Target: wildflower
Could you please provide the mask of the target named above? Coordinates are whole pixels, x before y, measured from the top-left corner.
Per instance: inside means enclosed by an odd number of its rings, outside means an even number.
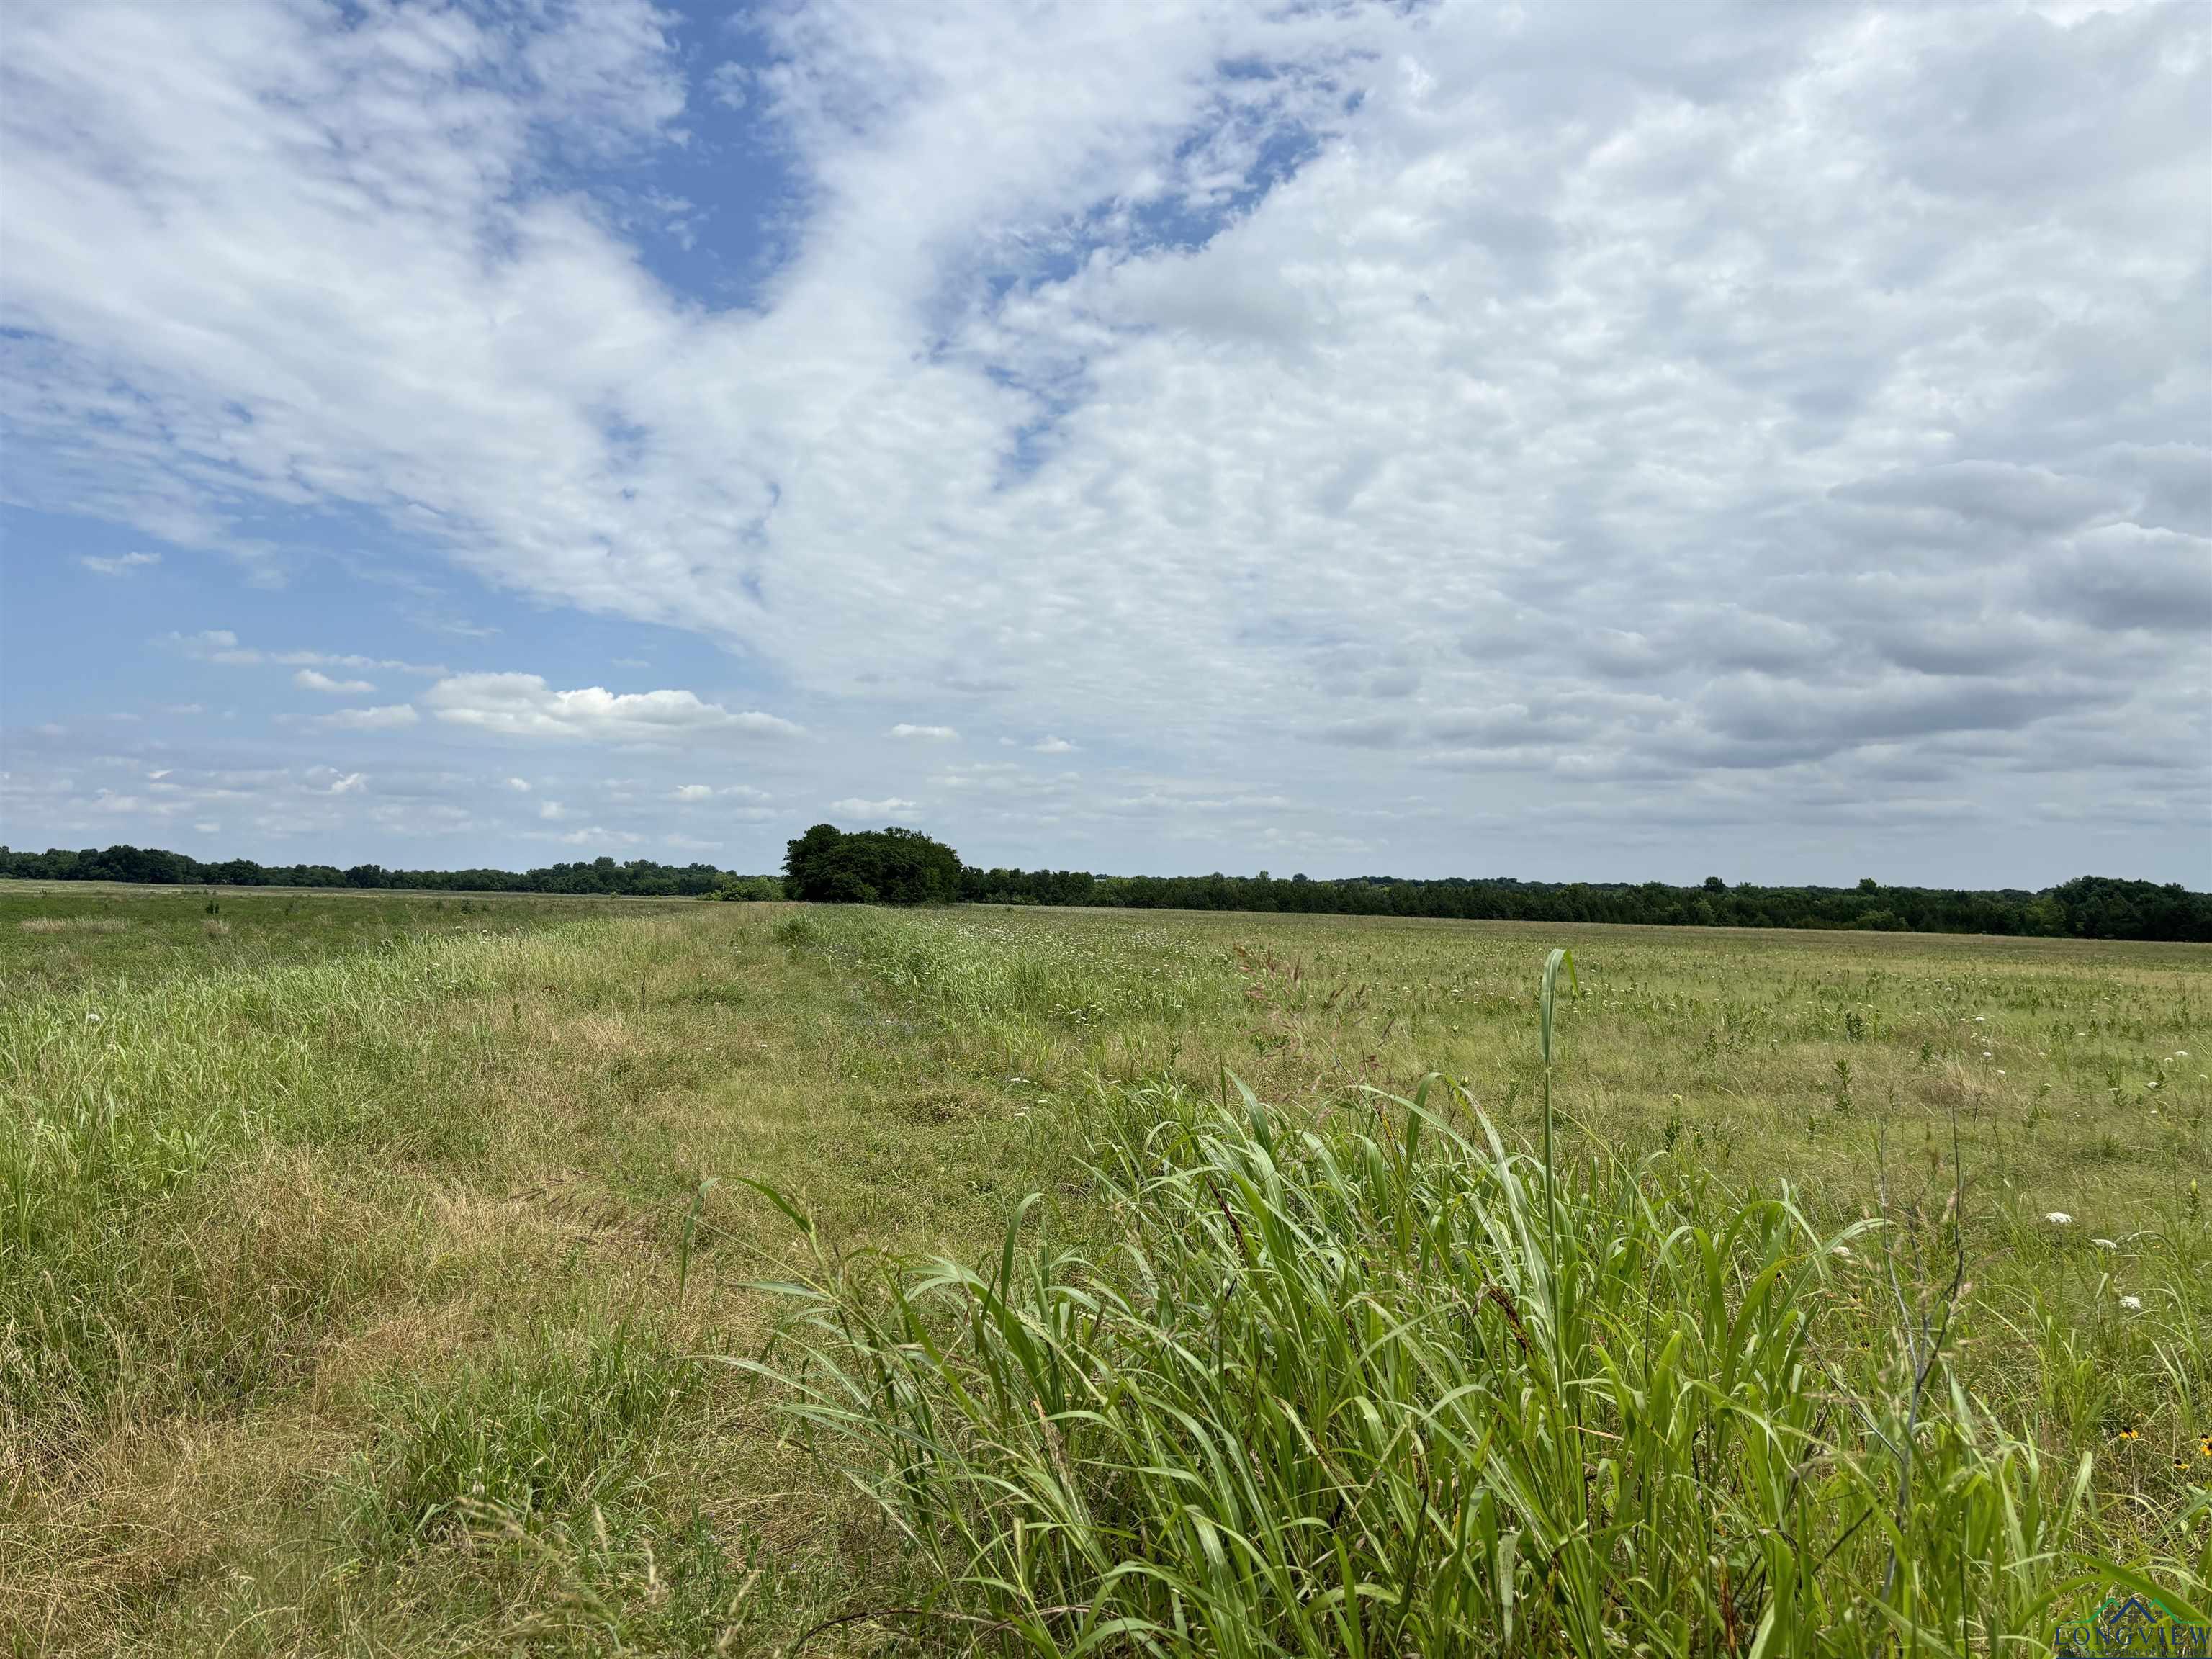
[[[1989,1050],[1983,1050],[1983,1058],[1992,1058],[1992,1053]]]
[[[97,1012],[88,1012],[85,1017],[85,1023],[89,1026],[96,1026],[102,1023],[103,1016]]]
[[[1995,1073],[1997,1077],[2002,1077],[2008,1075],[2004,1068],[1997,1068]]]
[[[2130,1294],[2119,1297],[2118,1304],[2123,1310],[2131,1312],[2140,1312],[2142,1305],[2140,1297]]]
[[[2049,1224],[2057,1226],[2064,1226],[2071,1224],[2073,1218],[2069,1213],[2056,1210],[2045,1213],[2044,1219]]]
[[[2191,1057],[2188,1050],[2177,1051],[2173,1058],[2185,1059]]]
[[[1831,1248],[1830,1255],[1836,1258],[1844,1260],[1852,1259],[1852,1253],[1847,1246],[1839,1243]]]
[[[2212,1435],[2200,1437],[2200,1451],[2202,1455],[2209,1459],[2212,1459]]]
[[[2093,1245],[2099,1249],[2107,1250],[2117,1250],[2117,1241],[2103,1237],[2094,1237],[2092,1241]]]
[[[2124,1443],[2131,1443],[2138,1438],[2138,1431],[2132,1426],[2121,1428],[2117,1433],[2116,1438]]]

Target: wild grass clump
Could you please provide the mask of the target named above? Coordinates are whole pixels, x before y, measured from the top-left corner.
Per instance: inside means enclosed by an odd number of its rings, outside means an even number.
[[[2023,1652],[2050,1641],[2053,1609],[2101,1562],[2090,1459],[2060,1456],[1972,1389],[1950,1345],[1968,1286],[1954,1207],[1929,1231],[1929,1256],[1881,1214],[1824,1227],[1790,1188],[1747,1199],[1664,1159],[1575,1162],[1512,1149],[1465,1096],[1441,1083],[1303,1122],[1255,1100],[1210,1101],[1173,1084],[1100,1087],[1089,1124],[1096,1193],[1121,1237],[1103,1253],[1027,1242],[1018,1215],[986,1267],[819,1254],[812,1279],[788,1287],[797,1347],[761,1365],[814,1444],[876,1497],[942,1587],[927,1607],[884,1611],[885,1623],[1034,1651],[1250,1655],[1616,1654]],[[2137,1559],[2178,1611],[2210,1577],[2201,1486]],[[1551,972],[1547,971],[1543,1048],[1549,1075]]]
[[[120,918],[78,915],[64,917],[40,916],[24,918],[17,923],[20,932],[33,934],[89,933],[111,934],[124,933],[129,926],[127,920]]]
[[[562,1342],[548,1332],[520,1349],[467,1364],[451,1379],[396,1378],[371,1392],[375,1436],[357,1486],[356,1528],[370,1538],[404,1543],[467,1524],[529,1525],[540,1518],[614,1506],[635,1496],[649,1473],[653,1452],[669,1413],[696,1383],[696,1368],[632,1327],[617,1325]]]
[[[874,980],[893,994],[957,1024],[1007,1020],[1042,1022],[1065,1028],[1096,1027],[1131,1018],[1168,1018],[1218,1009],[1230,1000],[1213,956],[1158,929],[1126,928],[1116,931],[1052,930],[969,920],[956,931],[935,918],[870,908],[849,908],[787,921],[779,936],[788,943],[818,947]]]
[[[132,1413],[231,1401],[285,1370],[284,1345],[311,1337],[344,1297],[373,1293],[360,1279],[395,1272],[398,1248],[349,1250],[342,1239],[313,1231],[264,1235],[283,1212],[234,1202],[249,1171],[276,1148],[464,1164],[488,1133],[481,1115],[443,1109],[437,1085],[468,1083],[483,1046],[439,1029],[439,1012],[484,972],[479,956],[458,942],[413,941],[391,950],[270,969],[251,967],[89,993],[0,1001],[0,1470],[35,1441],[50,1450]],[[327,1285],[287,1276],[313,1262],[341,1276]],[[395,1239],[408,1231],[398,1218],[380,1230]]]

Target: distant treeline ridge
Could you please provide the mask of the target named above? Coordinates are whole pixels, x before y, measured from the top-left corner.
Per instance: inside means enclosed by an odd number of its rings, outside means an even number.
[[[1849,889],[1726,884],[1716,877],[1696,887],[1644,884],[1542,883],[1500,878],[1416,880],[1376,877],[1316,882],[1304,877],[1101,877],[1081,872],[963,871],[962,899],[969,902],[1334,914],[1452,919],[1863,930],[2212,942],[2212,895],[2147,882],[2084,876],[2046,890],[1960,890],[1882,885],[1869,878]]]
[[[1079,872],[958,867],[957,899],[970,902],[1613,923],[1852,929],[2212,943],[2212,896],[2175,885],[2087,876],[2043,890],[1960,890],[1881,885],[1869,879],[1850,889],[1729,885],[1714,878],[1694,888],[1649,884],[1541,883],[1504,878],[1421,880],[1374,877],[1327,881],[1268,876],[1114,877]],[[0,878],[177,884],[216,884],[774,899],[788,890],[781,878],[604,857],[517,872],[501,870],[396,871],[373,865],[265,866],[243,859],[208,864],[173,852],[118,846],[101,850],[15,853],[0,846]],[[926,899],[949,896],[934,882],[917,890]]]

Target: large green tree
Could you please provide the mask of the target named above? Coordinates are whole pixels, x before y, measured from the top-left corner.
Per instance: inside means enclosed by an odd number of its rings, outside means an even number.
[[[892,827],[880,830],[845,832],[823,823],[787,843],[785,889],[790,896],[807,902],[878,903],[904,905],[951,902],[960,897],[962,867],[956,852],[950,847],[919,832]]]

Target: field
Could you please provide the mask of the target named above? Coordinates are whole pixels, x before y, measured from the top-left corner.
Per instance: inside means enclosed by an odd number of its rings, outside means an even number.
[[[2204,947],[1015,909],[898,913],[777,905],[10,884],[0,889],[0,1631],[10,1654],[1188,1652],[2050,1652],[2053,1620],[2138,1581],[2190,1613],[2212,1579],[2212,1231],[2203,1216],[2212,956]],[[1538,981],[1553,946],[1573,951],[1547,1012]]]

